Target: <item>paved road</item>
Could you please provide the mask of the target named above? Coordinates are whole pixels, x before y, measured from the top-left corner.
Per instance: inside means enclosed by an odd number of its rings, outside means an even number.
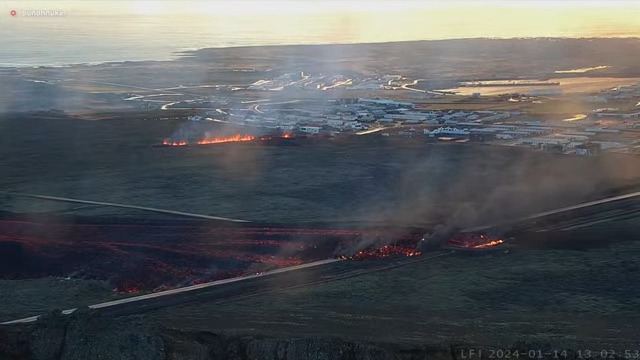
[[[247,220],[237,219],[201,214],[156,208],[133,205],[112,203],[108,202],[94,201],[70,198],[50,196],[44,195],[23,193],[0,191],[1,194],[18,197],[24,197],[55,201],[93,205],[106,206],[124,208],[146,211],[195,218],[243,223],[250,221]]]
[[[206,301],[210,303],[220,303],[318,284],[359,276],[370,273],[389,270],[416,262],[424,261],[453,254],[453,252],[437,252],[430,255],[412,258],[405,258],[385,259],[373,261],[350,261],[335,259],[329,259],[287,268],[279,269],[268,272],[196,285],[91,305],[89,307],[104,316],[116,317],[143,313],[163,308],[201,301]],[[36,321],[39,316],[34,316],[1,323],[6,324],[28,323]],[[73,313],[76,309],[63,310],[64,315]]]
[[[294,103],[301,102],[301,100],[288,100],[290,101],[285,101],[262,103],[251,106],[251,109],[255,112],[260,114],[264,114],[265,112],[259,109],[260,106],[265,105],[278,105]]]
[[[534,226],[540,229],[540,223],[545,222],[557,222],[564,218],[580,218],[589,215],[598,215],[611,209],[625,209],[630,206],[637,207],[640,202],[640,191],[626,194],[587,202],[535,214],[517,219],[505,224],[495,224],[476,227],[464,230],[469,232],[476,231],[485,231],[494,228],[506,227],[513,228],[515,227],[524,229],[527,226]]]
[[[635,222],[640,223],[640,193],[635,193],[628,196],[622,196],[613,198],[609,201],[597,201],[575,206],[564,208],[562,212],[554,211],[542,213],[537,216],[531,216],[520,220],[513,227],[513,231],[547,232],[558,231],[566,231],[585,230],[592,227],[604,227],[616,224],[623,226],[628,226]]]

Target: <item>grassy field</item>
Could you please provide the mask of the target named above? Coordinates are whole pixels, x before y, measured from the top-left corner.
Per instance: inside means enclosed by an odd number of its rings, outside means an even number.
[[[6,190],[155,207],[252,220],[282,222],[383,220],[424,222],[438,215],[448,217],[459,213],[464,222],[487,221],[486,216],[527,212],[596,196],[600,189],[634,182],[640,165],[615,155],[593,158],[578,158],[530,152],[521,149],[466,145],[431,145],[421,142],[391,141],[375,137],[357,137],[357,141],[288,147],[235,144],[180,148],[150,148],[177,130],[188,131],[190,124],[170,120],[158,121],[135,118],[92,122],[77,120],[40,120],[25,118],[1,119],[0,130],[7,139],[2,143],[0,165],[3,170],[0,188]],[[20,211],[19,202],[4,200],[2,208]]]
[[[640,254],[640,243],[635,241],[585,251],[551,250],[522,251],[496,257],[447,257],[414,264],[386,272],[376,273],[302,289],[291,290],[228,303],[189,305],[148,314],[149,320],[178,328],[233,333],[246,333],[266,335],[331,336],[370,341],[416,344],[480,344],[485,346],[508,347],[520,341],[537,344],[544,348],[581,348],[588,347],[622,349],[632,345],[639,336],[640,317],[637,313],[639,291],[635,285],[640,271],[634,259]]]
[[[4,305],[0,309],[0,322],[13,320],[25,317],[43,314],[55,309],[64,310],[106,301],[123,296],[113,292],[111,288],[107,282],[61,278],[45,277],[37,279],[17,280],[0,280],[0,300]]]

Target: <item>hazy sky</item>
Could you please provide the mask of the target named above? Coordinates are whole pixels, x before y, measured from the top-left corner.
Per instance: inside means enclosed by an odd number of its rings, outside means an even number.
[[[529,37],[640,37],[640,0],[562,1],[540,0],[444,0],[440,1],[400,0],[350,0],[346,1],[324,0],[191,0],[184,1],[142,0],[62,0],[58,1],[0,0],[0,8],[4,13],[0,20],[0,63],[37,63],[40,57],[47,57],[47,62],[55,63],[73,61],[105,61],[109,59],[154,59],[167,58],[177,51],[196,48],[254,45],[287,44],[349,43],[486,37],[499,38]],[[23,17],[23,11],[39,9],[62,10],[64,17]],[[11,10],[16,10],[16,16],[11,16]]]
[[[10,10],[57,9],[65,11],[67,21],[81,30],[85,27],[93,27],[109,24],[119,24],[124,27],[141,19],[151,17],[172,19],[164,25],[170,28],[189,26],[202,27],[203,17],[214,20],[224,17],[221,31],[233,31],[237,22],[249,21],[253,27],[269,32],[294,33],[299,32],[326,37],[327,42],[377,41],[456,38],[465,37],[518,37],[551,36],[586,37],[597,36],[640,36],[640,0],[608,0],[592,1],[570,0],[555,1],[549,0],[438,0],[346,0],[170,0],[62,0],[58,1],[2,0],[5,14],[3,23],[8,20],[20,21],[19,16],[11,18]],[[318,34],[302,23],[320,21],[337,30],[329,34]],[[84,23],[78,20],[102,18],[95,23]]]

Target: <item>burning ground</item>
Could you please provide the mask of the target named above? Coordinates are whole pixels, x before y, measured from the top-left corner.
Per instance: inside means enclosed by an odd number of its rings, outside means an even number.
[[[420,239],[420,231],[368,230],[258,226],[227,226],[179,221],[148,224],[131,222],[119,223],[78,223],[15,217],[0,220],[0,276],[5,279],[20,279],[53,276],[107,281],[117,293],[133,293],[153,291],[261,272],[339,256],[345,259],[359,260],[381,258],[396,255],[412,256],[420,254],[415,247]]]
[[[160,324],[169,323],[181,329],[204,331],[258,334],[265,336],[326,336],[392,343],[434,345],[445,343],[480,345],[501,349],[525,341],[543,348],[581,349],[596,345],[603,348],[624,349],[637,343],[640,320],[637,311],[640,289],[636,286],[640,272],[636,260],[640,250],[640,241],[625,241],[582,250],[546,249],[516,251],[507,256],[445,257],[414,263],[387,271],[371,273],[354,278],[219,304],[206,303],[192,304],[148,314],[147,318]],[[590,229],[590,233],[608,237],[608,228]],[[582,236],[576,236],[574,240],[580,244]]]
[[[153,145],[155,147],[179,147],[195,145],[211,145],[216,144],[239,143],[253,142],[256,143],[271,143],[279,140],[294,139],[297,137],[290,133],[282,133],[284,134],[266,135],[259,136],[238,134],[227,136],[207,137],[191,142],[184,140],[176,140],[164,139],[161,144]]]
[[[297,136],[290,132],[270,131],[260,127],[235,125],[223,122],[199,121],[188,121],[179,124],[170,136],[162,140],[160,143],[153,145],[155,147],[178,147],[187,146],[253,142],[256,143],[266,143],[281,140],[292,139]]]

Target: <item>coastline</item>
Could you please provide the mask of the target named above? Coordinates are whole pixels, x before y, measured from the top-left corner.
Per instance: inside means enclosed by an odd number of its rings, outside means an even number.
[[[52,68],[66,68],[100,66],[104,65],[119,66],[129,63],[142,63],[171,62],[196,58],[203,53],[210,52],[224,51],[228,49],[234,50],[269,49],[285,48],[292,49],[296,48],[345,47],[353,46],[358,47],[393,45],[412,45],[461,42],[472,41],[500,40],[504,41],[521,40],[634,40],[640,41],[640,35],[636,36],[617,36],[595,37],[568,37],[564,36],[552,37],[513,37],[509,38],[493,37],[474,37],[439,39],[406,40],[373,42],[329,42],[307,43],[272,43],[245,45],[213,46],[208,46],[170,51],[167,58],[132,59],[116,60],[100,60],[77,62],[57,62],[34,64],[25,64],[0,61],[0,69]]]

